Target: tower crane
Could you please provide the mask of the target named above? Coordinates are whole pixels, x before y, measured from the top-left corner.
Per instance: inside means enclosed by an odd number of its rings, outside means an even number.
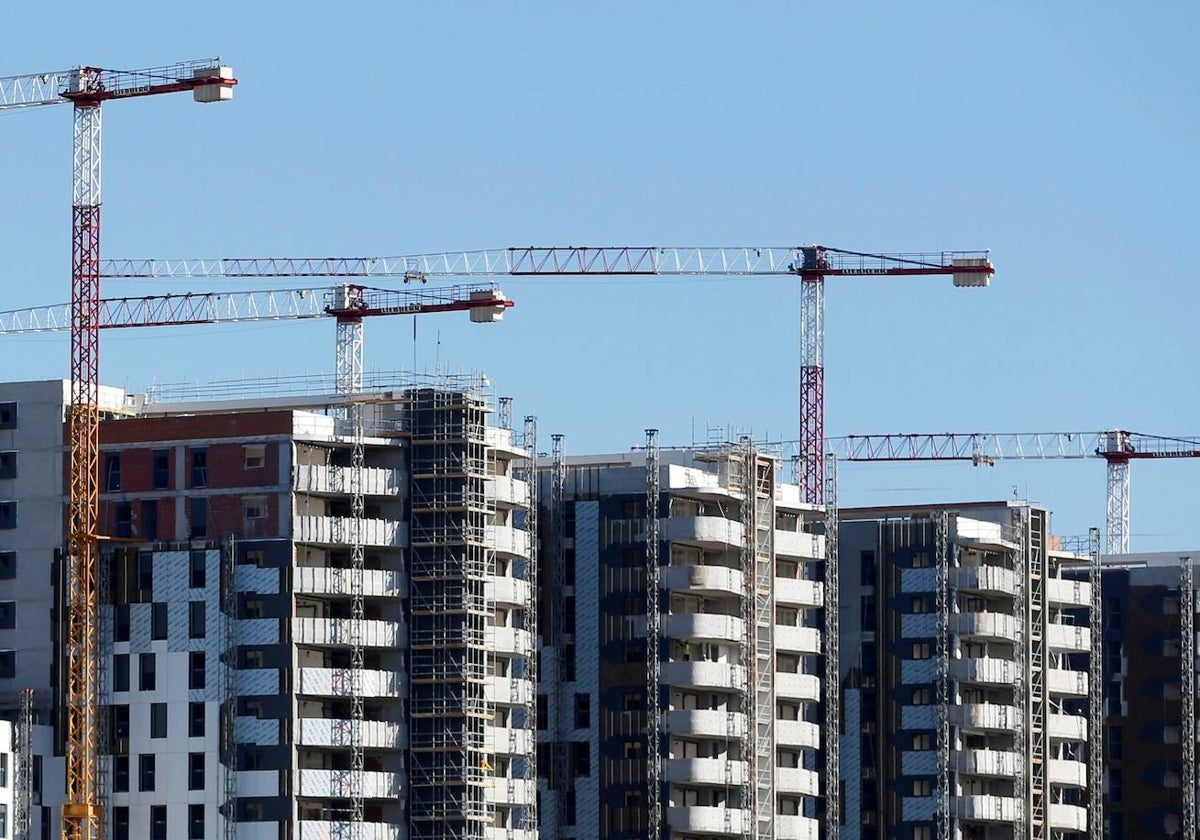
[[[98,516],[99,343],[97,309],[100,299],[101,105],[110,100],[192,91],[195,101],[216,102],[231,99],[236,81],[231,70],[215,58],[135,71],[113,70],[87,66],[69,70],[0,78],[0,110],[71,104],[74,114],[71,343],[71,404],[67,419],[68,454],[67,577],[65,649],[66,743],[66,785],[62,818],[64,840],[93,840],[102,834],[103,809],[99,802],[97,752],[98,713],[98,597],[96,528]]]
[[[722,247],[617,246],[605,247],[526,247],[407,256],[300,258],[149,259],[112,260],[101,263],[102,276],[118,278],[375,277],[399,277],[409,282],[438,278],[478,276],[614,275],[618,276],[791,275],[801,279],[801,331],[800,422],[802,492],[804,501],[818,505],[824,502],[824,281],[826,277],[951,275],[955,286],[986,287],[995,270],[986,251],[945,251],[932,253],[876,254],[813,245],[786,247],[758,246]]]
[[[1106,552],[1112,554],[1130,552],[1130,465],[1133,460],[1200,457],[1200,437],[1177,437],[1153,435],[1117,429],[1097,432],[892,434],[854,435],[829,439],[829,447],[842,461],[966,461],[978,466],[993,466],[997,460],[1070,459],[1103,458],[1107,464],[1106,521],[1107,531]]]

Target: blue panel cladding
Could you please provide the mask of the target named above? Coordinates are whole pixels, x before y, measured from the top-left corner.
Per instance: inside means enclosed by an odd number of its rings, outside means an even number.
[[[910,822],[925,822],[933,820],[937,801],[936,796],[926,797],[903,797],[902,802],[902,820]]]
[[[862,743],[861,690],[849,689],[844,692],[843,731],[839,739],[840,777],[844,783],[842,801],[844,812],[844,822],[839,831],[839,840],[851,840],[857,838],[861,823],[862,803],[861,799],[862,759],[861,751]]]
[[[932,659],[908,659],[901,662],[901,682],[907,685],[927,683],[933,683],[937,677],[936,661]]]
[[[267,567],[261,568],[249,565],[237,565],[235,572],[236,585],[239,592],[255,592],[265,594],[274,594],[280,592],[280,569]]]
[[[901,592],[908,593],[934,592],[936,583],[936,570],[932,568],[901,568]]]
[[[130,609],[130,625],[129,650],[131,654],[151,652],[150,630],[151,632],[152,605],[148,603],[134,603],[129,605]]]
[[[590,776],[575,779],[577,819],[578,826],[600,826],[599,791],[600,775],[598,767],[600,758],[598,721],[600,713],[599,698],[599,503],[595,501],[580,501],[575,503],[575,540],[576,576],[575,580],[577,680],[574,691],[588,694],[592,725],[588,728],[573,731],[572,740],[590,742]]]
[[[901,706],[901,730],[932,730],[936,728],[937,722],[937,707],[932,705],[925,705],[913,706]]]
[[[906,776],[935,776],[937,771],[936,758],[936,750],[909,750],[901,752],[901,773]]]
[[[901,618],[901,636],[907,639],[913,639],[924,638],[935,639],[937,634],[936,617],[933,613],[921,613],[919,614],[904,614]]]

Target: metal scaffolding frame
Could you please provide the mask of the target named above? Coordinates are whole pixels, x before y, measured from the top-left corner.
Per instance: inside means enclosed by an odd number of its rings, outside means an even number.
[[[1030,840],[1044,840],[1048,833],[1048,804],[1047,766],[1048,762],[1046,725],[1049,712],[1049,700],[1046,688],[1048,613],[1046,609],[1046,587],[1047,561],[1045,539],[1047,531],[1046,512],[1026,507],[1029,519],[1027,533],[1029,549],[1028,566],[1030,630],[1029,687],[1030,711],[1030,793],[1031,799]]]
[[[661,742],[662,722],[659,681],[661,646],[661,589],[659,504],[660,494],[659,446],[657,429],[646,429],[646,497],[645,501],[647,649],[646,675],[648,824],[647,835],[650,840],[659,840],[662,833],[661,773],[662,769],[662,746]]]
[[[565,676],[568,654],[565,636],[565,613],[566,609],[565,590],[565,500],[566,471],[564,434],[552,434],[551,470],[552,581],[553,609],[550,618],[553,644],[556,652],[556,672],[551,695],[553,730],[555,736],[552,762],[556,807],[556,824],[560,833],[565,825],[567,812],[567,791],[570,784],[568,747],[569,729],[563,707],[565,688]]]
[[[539,644],[538,553],[539,540],[538,527],[538,475],[537,418],[531,415],[524,417],[523,446],[528,453],[523,475],[530,491],[526,521],[526,530],[530,537],[525,576],[530,586],[530,600],[525,619],[533,643],[527,659],[526,672],[530,687],[524,707],[524,726],[530,734],[531,743],[536,744],[538,728],[537,713],[537,697]],[[537,832],[539,824],[536,796],[535,801],[525,807],[520,828],[528,837]],[[531,785],[536,786],[538,777],[537,752],[536,747],[524,760],[525,778]]]
[[[237,705],[236,684],[237,654],[236,626],[238,607],[238,590],[236,585],[237,537],[231,532],[223,538],[221,551],[220,597],[221,601],[223,656],[223,712],[221,718],[221,744],[220,751],[222,770],[223,794],[221,810],[224,814],[224,840],[237,840],[237,753],[236,730]]]
[[[33,802],[33,737],[35,693],[33,689],[25,689],[20,692],[21,700],[19,724],[14,728],[14,741],[13,750],[15,757],[13,840],[30,840]]]
[[[836,455],[827,453],[825,467],[825,527],[826,549],[824,571],[825,721],[823,743],[825,760],[826,840],[837,840],[840,834],[841,818],[840,783],[841,686],[840,673],[840,614],[838,476]]]
[[[1090,840],[1103,840],[1104,832],[1103,807],[1104,768],[1103,739],[1104,714],[1103,705],[1103,632],[1102,609],[1102,573],[1100,543],[1100,529],[1092,527],[1089,531],[1089,581],[1091,587],[1089,617],[1090,642],[1088,726],[1088,827]]]
[[[755,597],[755,555],[753,471],[756,452],[750,437],[742,437],[740,449],[733,454],[730,465],[730,489],[741,492],[742,496],[740,513],[743,527],[743,539],[739,557],[743,590],[740,606],[740,615],[744,629],[739,641],[739,664],[747,676],[741,699],[741,711],[746,721],[740,737],[741,758],[748,765],[741,786],[741,809],[752,817],[743,822],[743,836],[751,840],[757,837],[754,823],[756,784],[755,724],[756,720],[755,693],[756,656],[754,647]]]
[[[1013,614],[1016,620],[1016,637],[1014,641],[1015,677],[1013,685],[1013,705],[1017,710],[1013,724],[1014,752],[1026,759],[1030,754],[1030,744],[1027,723],[1029,704],[1027,681],[1029,667],[1028,642],[1028,622],[1029,576],[1026,561],[1027,510],[1023,507],[1014,507],[1010,513],[1013,545],[1014,595]],[[1014,825],[1013,840],[1024,840],[1028,836],[1031,810],[1025,807],[1028,799],[1026,760],[1015,761],[1014,788],[1023,807]]]
[[[954,608],[950,582],[951,548],[949,534],[949,515],[945,509],[937,511],[935,516],[936,586],[937,680],[938,723],[937,740],[937,809],[935,813],[938,840],[950,840],[954,835],[953,816],[951,810],[950,758],[952,746],[951,742],[950,709],[955,700],[951,691],[950,661],[951,655],[951,615]]]
[[[1196,737],[1195,718],[1195,633],[1194,624],[1195,602],[1194,566],[1189,556],[1180,557],[1180,594],[1179,601],[1181,632],[1180,656],[1181,690],[1181,725],[1180,740],[1182,751],[1181,789],[1182,793],[1182,838],[1194,838],[1196,833],[1195,746]]]

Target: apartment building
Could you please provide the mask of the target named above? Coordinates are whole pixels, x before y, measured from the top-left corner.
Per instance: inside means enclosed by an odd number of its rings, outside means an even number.
[[[821,671],[824,537],[816,533],[824,513],[800,501],[799,487],[780,480],[777,460],[747,447],[566,457],[558,437],[549,463],[540,463],[541,619],[542,652],[538,726],[541,823],[544,835],[559,838],[695,838],[715,836],[817,838],[821,813]]]
[[[509,430],[488,423],[492,408],[479,377],[441,378],[427,382],[399,376],[369,384],[361,438],[347,417],[346,401],[328,390],[231,399],[205,392],[172,402],[105,389],[109,411],[101,429],[101,529],[111,537],[102,549],[102,770],[110,838],[468,838],[516,840],[535,835],[532,636],[523,628],[535,604],[525,520],[529,487],[514,475],[526,453]],[[15,638],[45,639],[45,650],[13,644],[11,673],[0,671],[13,689],[36,687],[50,714],[56,706],[56,626],[49,610],[25,610],[26,602],[56,606],[54,555],[61,541],[63,403],[69,395],[63,382],[0,385],[0,441],[18,477],[35,485],[12,488],[13,527],[0,529],[11,577],[0,573],[0,601],[16,601]],[[56,825],[61,791],[42,795],[47,826]]]
[[[1064,576],[1064,565],[1080,560],[1051,550],[1048,510],[1022,501],[841,510],[839,535],[841,624],[840,672],[844,705],[841,751],[844,838],[993,840],[1082,837],[1086,830],[1089,623],[1090,585]]]

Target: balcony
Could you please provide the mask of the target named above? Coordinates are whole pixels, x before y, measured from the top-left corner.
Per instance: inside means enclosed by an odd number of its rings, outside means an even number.
[[[776,650],[790,653],[813,654],[820,654],[822,649],[822,641],[821,632],[814,628],[780,625],[776,625],[774,629]]]
[[[300,718],[299,722],[299,744],[303,746],[326,747],[343,747],[348,748],[352,745],[350,721],[319,718]],[[402,749],[406,744],[406,729],[397,723],[364,720],[360,724],[360,737],[362,746],[373,749]]]
[[[667,590],[711,597],[729,595],[737,596],[742,594],[744,585],[743,576],[740,570],[721,566],[668,566],[661,569],[661,583]]]
[[[514,528],[509,525],[487,525],[485,529],[485,540],[496,552],[513,557],[528,557],[530,550],[530,538],[528,532]]]
[[[668,614],[663,622],[666,635],[671,638],[699,642],[725,642],[737,644],[743,639],[745,632],[742,619],[729,615],[698,613]]]
[[[1012,534],[1006,532],[1010,530],[996,523],[972,519],[965,517],[956,517],[954,536],[957,542],[968,545],[992,549],[1008,549],[1015,548],[1015,543],[1011,541]]]
[[[777,672],[774,677],[775,685],[775,691],[777,698],[813,702],[819,702],[821,698],[821,690],[819,677],[807,674]]]
[[[662,524],[662,535],[666,540],[713,549],[724,549],[741,546],[743,542],[743,528],[740,522],[719,517],[703,516],[693,517],[674,517],[666,519]]]
[[[1087,766],[1082,762],[1070,760],[1051,758],[1048,763],[1048,777],[1050,784],[1065,787],[1077,788],[1081,789],[1087,787]]]
[[[528,457],[528,452],[515,444],[512,430],[492,426],[488,426],[482,429],[485,445],[506,452],[514,457],[519,458]]]
[[[305,797],[349,799],[351,784],[351,770],[299,769],[298,795]],[[362,771],[362,789],[364,797],[373,799],[377,798],[394,799],[401,797],[404,791],[403,774],[396,772],[374,771]]]
[[[350,827],[350,823],[315,820],[307,820],[302,818],[298,820],[299,832],[299,840],[327,840],[345,835]],[[402,840],[407,837],[406,825],[398,824],[363,822],[354,825],[349,834],[359,840]]]
[[[1016,580],[1015,573],[1011,570],[995,566],[967,566],[958,568],[952,570],[955,585],[960,591],[1012,595],[1016,593]]]
[[[783,605],[816,608],[823,607],[824,601],[823,584],[816,581],[788,578],[775,578],[775,598],[777,603]]]
[[[953,677],[961,682],[1011,686],[1015,681],[1017,674],[1016,664],[1009,659],[986,658],[959,659],[950,661],[950,672]]]
[[[980,613],[960,613],[955,616],[955,629],[960,637],[968,639],[1015,641],[1017,637],[1018,627],[1015,617],[1004,613],[982,612]]]
[[[531,586],[527,581],[505,576],[494,578],[487,583],[496,604],[510,606],[527,607],[531,602]]]
[[[510,706],[522,706],[533,702],[533,686],[529,681],[510,678],[493,676],[489,678],[484,688],[485,700],[501,705]]]
[[[1048,578],[1046,582],[1046,594],[1050,603],[1056,605],[1085,607],[1090,606],[1091,592],[1091,586],[1089,582],[1069,580],[1058,578]]]
[[[293,587],[296,592],[302,594],[334,596],[349,596],[352,570],[326,567],[294,567],[293,572]],[[392,571],[364,569],[362,573],[363,595],[370,597],[403,597],[403,583],[399,573]]]
[[[1048,672],[1047,688],[1050,694],[1083,697],[1088,696],[1088,674],[1084,672],[1050,668]]]
[[[484,733],[486,742],[497,754],[512,755],[532,755],[536,749],[535,733],[531,730],[509,727],[503,727],[485,726]]]
[[[314,618],[292,618],[292,643],[303,645],[336,646],[347,646],[351,644],[350,619]],[[361,642],[365,647],[376,648],[391,648],[403,646],[406,634],[404,625],[399,622],[376,620],[361,620]]]
[[[665,731],[671,734],[697,736],[721,739],[728,738],[740,738],[747,730],[746,716],[742,713],[717,710],[687,710],[675,709],[667,712],[665,718]]]
[[[298,677],[296,691],[297,695],[322,697],[349,696],[349,669],[302,667],[297,669]],[[401,698],[403,686],[403,675],[397,672],[365,669],[360,672],[362,696],[372,698]]]
[[[784,794],[796,794],[814,796],[820,796],[820,776],[818,772],[797,768],[775,767],[775,788],[777,793]]]
[[[699,786],[716,786],[720,787],[741,785],[747,774],[747,766],[745,762],[720,758],[670,758],[662,761],[663,779],[671,783]]]
[[[1023,817],[1022,801],[1017,798],[993,795],[952,796],[955,815],[962,819],[998,823],[1011,823]]]
[[[1014,778],[1023,768],[1023,756],[1013,752],[993,750],[968,749],[956,752],[956,767],[959,773],[973,776],[1003,778]]]
[[[777,832],[776,836],[782,838],[786,837],[792,840],[818,840],[821,836],[820,823],[817,819],[796,815],[776,815],[775,822]]]
[[[825,556],[825,538],[819,535],[803,532],[776,530],[774,534],[774,547],[776,555],[798,558],[808,560],[823,560]]]
[[[534,804],[536,793],[536,783],[532,780],[509,778],[494,778],[488,780],[488,785],[485,789],[485,798],[488,802],[506,806],[517,806]]]
[[[1079,715],[1051,714],[1048,717],[1048,732],[1051,739],[1077,741],[1087,741],[1087,718]]]
[[[489,825],[484,829],[484,840],[539,840],[539,834],[535,831],[527,831],[519,828],[501,827]]]
[[[1060,624],[1049,624],[1046,642],[1051,650],[1059,652],[1089,652],[1091,642],[1090,629],[1086,627]]]
[[[322,465],[300,465],[295,468],[294,488],[296,492],[313,494],[336,495],[350,495],[352,491],[351,484],[351,470],[348,466],[339,468]],[[365,496],[402,496],[407,486],[407,477],[403,471],[398,469],[372,468],[362,468],[362,489]]]
[[[485,492],[489,498],[494,498],[498,505],[509,507],[528,507],[530,496],[529,486],[527,482],[507,476],[492,476],[485,481]]]
[[[746,680],[745,670],[741,667],[733,664],[721,662],[692,661],[688,662],[667,662],[660,666],[660,682],[671,686],[685,688],[705,688],[723,691],[740,691],[745,688]]]
[[[775,722],[775,739],[778,746],[818,749],[820,748],[820,728],[817,724],[799,720],[777,720]]]
[[[685,807],[674,806],[666,808],[666,822],[673,832],[681,832],[690,835],[708,835],[731,836],[743,835],[753,823],[751,812],[745,810],[714,806],[693,806]]]
[[[984,704],[959,704],[950,707],[950,720],[954,724],[968,730],[977,730],[985,732],[1012,732],[1019,718],[1020,710],[1014,706],[982,703]]]
[[[293,517],[293,539],[297,542],[330,546],[347,546],[351,544],[351,528],[354,520],[350,517],[339,517],[302,515]],[[375,519],[362,519],[361,537],[364,546],[392,548],[404,547],[408,542],[407,526],[401,521]]]
[[[492,637],[492,647],[496,653],[511,656],[529,656],[533,649],[533,641],[532,634],[528,631],[510,627],[489,627]]]
[[[1070,832],[1084,832],[1088,830],[1087,821],[1088,814],[1086,808],[1068,804],[1050,803],[1048,811],[1049,824],[1052,829]]]

